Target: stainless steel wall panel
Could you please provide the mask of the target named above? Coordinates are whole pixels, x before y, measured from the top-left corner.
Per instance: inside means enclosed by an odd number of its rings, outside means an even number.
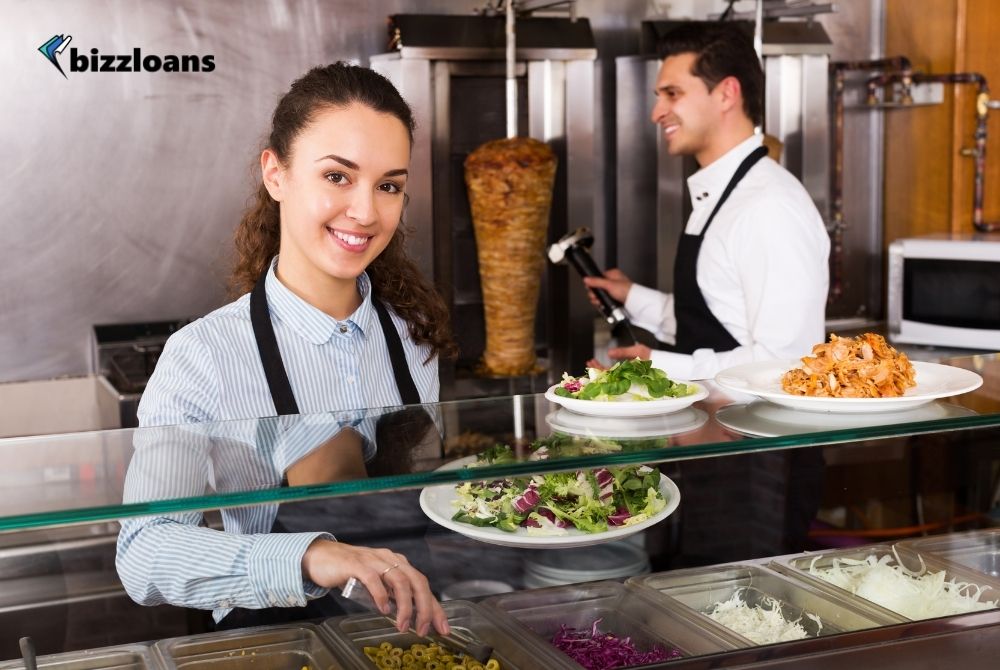
[[[828,91],[828,79],[829,59],[828,55],[807,55],[802,57],[801,67],[802,71],[802,112],[801,181],[811,196],[824,220],[828,220],[830,184],[830,111]]]
[[[616,140],[618,156],[616,167],[616,227],[617,265],[625,270],[634,281],[647,286],[662,286],[662,279],[658,274],[658,229],[651,235],[646,232],[648,224],[656,220],[657,171],[649,167],[656,164],[657,128],[649,119],[652,97],[649,82],[655,78],[656,61],[639,56],[626,56],[615,59],[616,94]],[[649,102],[645,107],[641,101]]]
[[[225,302],[232,233],[252,188],[251,174],[278,95],[310,67],[343,58],[367,65],[369,56],[386,50],[385,16],[403,11],[471,13],[483,0],[269,0],[248,3],[189,0],[48,0],[5,0],[0,25],[0,71],[5,103],[0,111],[0,141],[10,159],[1,170],[5,186],[0,195],[0,231],[5,243],[0,270],[0,310],[6,325],[0,333],[0,382],[84,374],[90,371],[91,326],[96,323],[152,321],[202,315]],[[138,46],[147,54],[214,54],[217,68],[213,73],[69,73],[65,80],[36,49],[55,33],[72,35],[71,48],[123,54]],[[611,30],[615,50],[622,25],[636,25],[647,11],[646,0],[623,0],[612,7],[599,0],[580,0],[577,13],[589,17],[599,42]],[[422,118],[423,96],[441,95],[431,86],[410,85],[411,71],[401,74],[419,123],[410,179],[412,189],[423,189],[430,170],[430,146],[422,144],[432,120]],[[415,233],[410,246],[422,270],[433,270],[432,243]],[[406,218],[418,230],[430,219],[427,208],[413,201]]]

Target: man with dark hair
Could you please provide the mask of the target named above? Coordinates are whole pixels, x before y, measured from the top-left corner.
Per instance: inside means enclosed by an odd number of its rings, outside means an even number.
[[[732,365],[759,360],[800,357],[824,339],[824,321],[828,282],[829,239],[822,219],[807,191],[788,171],[766,156],[762,135],[754,133],[763,120],[763,72],[749,37],[734,24],[694,25],[677,28],[664,38],[663,58],[656,84],[652,119],[661,129],[670,154],[694,156],[701,169],[687,180],[693,210],[680,239],[674,270],[674,293],[668,294],[635,284],[617,268],[607,271],[604,278],[585,278],[588,288],[602,288],[623,304],[634,323],[648,330],[669,347],[658,351],[641,344],[609,350],[611,359],[644,358],[679,379],[705,379]]]

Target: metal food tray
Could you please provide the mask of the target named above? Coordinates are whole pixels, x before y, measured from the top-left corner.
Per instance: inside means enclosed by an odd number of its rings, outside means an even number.
[[[738,648],[730,635],[718,635],[712,630],[703,629],[697,621],[681,613],[659,605],[646,597],[639,591],[616,582],[596,582],[504,594],[486,599],[483,603],[505,614],[515,635],[541,642],[574,668],[581,667],[549,645],[549,641],[562,625],[589,630],[596,620],[601,619],[600,630],[622,636],[629,636],[638,648],[645,651],[656,645],[679,649],[684,656],[710,654]]]
[[[770,566],[777,571],[798,580],[802,580],[825,592],[851,603],[855,607],[882,617],[889,617],[898,622],[910,621],[911,619],[849,592],[810,574],[809,569],[814,560],[817,568],[831,568],[834,559],[850,559],[863,560],[873,554],[879,559],[886,555],[895,557],[892,545],[878,544],[839,550],[820,552],[812,552],[775,559]],[[923,556],[923,562],[927,569],[935,572],[944,571],[946,579],[972,583],[984,587],[979,596],[980,601],[1000,601],[1000,589],[982,575],[957,565],[943,562],[931,556]],[[920,569],[921,563],[914,555],[904,552],[897,552],[902,566],[915,572]]]
[[[976,531],[902,541],[897,544],[898,550],[909,555],[932,556],[940,559],[944,562],[953,563],[986,575],[995,582],[1000,582],[1000,528]]]
[[[778,602],[783,617],[788,621],[797,621],[807,631],[809,638],[876,627],[899,622],[899,617],[883,618],[858,608],[849,602],[834,598],[802,581],[795,581],[760,566],[749,564],[733,564],[676,571],[630,578],[627,584],[649,592],[653,597],[662,598],[672,607],[680,609],[697,619],[704,628],[717,629],[719,635],[731,636],[739,646],[750,647],[759,645],[712,619],[708,615],[717,603],[728,601],[738,591],[742,591],[744,601],[750,606],[762,605],[769,596]],[[819,626],[806,613],[819,617],[823,625]]]
[[[149,670],[159,668],[149,646],[135,644],[100,648],[96,649],[61,653],[37,657],[37,668],[49,670]],[[19,659],[0,662],[0,670],[24,670],[24,661]]]
[[[487,644],[494,649],[492,657],[499,661],[503,670],[533,670],[537,668],[564,670],[572,667],[558,652],[531,640],[523,640],[512,635],[496,613],[467,601],[454,600],[441,603],[449,621],[453,635]],[[350,667],[356,670],[371,670],[376,666],[363,654],[363,648],[386,642],[405,649],[416,643],[429,643],[428,639],[417,636],[413,631],[401,633],[383,616],[372,614],[330,618],[321,624],[322,631],[337,643],[345,658],[350,660]]]
[[[259,627],[161,640],[153,645],[158,658],[167,670],[302,670],[317,670],[344,669],[348,667],[330,645],[321,636],[316,625],[302,623],[279,626]]]

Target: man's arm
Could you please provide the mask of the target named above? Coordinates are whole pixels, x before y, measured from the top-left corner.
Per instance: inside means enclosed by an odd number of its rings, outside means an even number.
[[[583,280],[588,289],[601,289],[607,292],[610,297],[623,304],[628,315],[630,322],[652,333],[660,340],[672,343],[675,337],[676,327],[673,305],[673,295],[665,293],[633,283],[621,270],[614,268],[605,272],[603,277],[584,277]],[[589,296],[592,304],[599,306],[597,298],[591,292]]]

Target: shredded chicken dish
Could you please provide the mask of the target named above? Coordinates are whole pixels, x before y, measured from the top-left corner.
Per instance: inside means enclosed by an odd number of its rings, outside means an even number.
[[[915,371],[906,355],[898,352],[881,336],[873,333],[865,333],[852,339],[830,335],[830,342],[814,345],[811,356],[802,357],[802,366],[788,371],[782,377],[782,390],[794,395],[822,397],[867,398],[895,397],[903,395],[908,388],[915,386]]]

